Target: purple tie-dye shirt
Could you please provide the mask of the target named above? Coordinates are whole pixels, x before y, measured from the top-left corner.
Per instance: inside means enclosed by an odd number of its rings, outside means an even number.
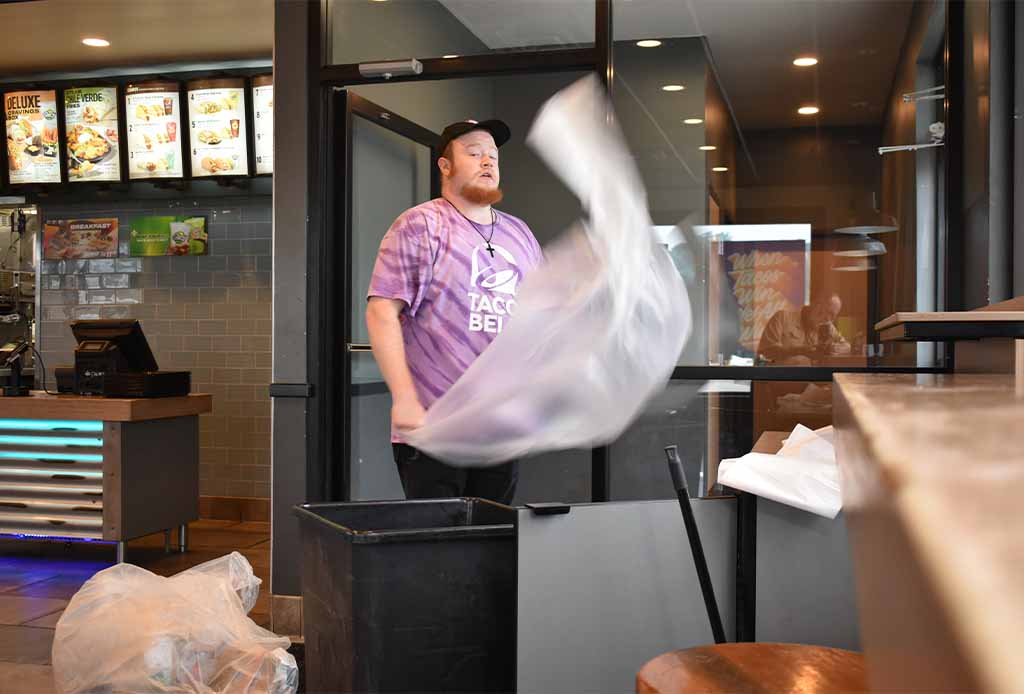
[[[367,296],[402,300],[408,305],[400,316],[407,363],[421,402],[426,409],[446,392],[503,328],[515,310],[515,296],[523,276],[542,262],[542,250],[526,223],[515,217],[497,210],[492,241],[493,255],[485,249],[492,225],[472,225],[448,202],[440,197],[403,212],[382,239]],[[402,440],[392,432],[393,441]]]

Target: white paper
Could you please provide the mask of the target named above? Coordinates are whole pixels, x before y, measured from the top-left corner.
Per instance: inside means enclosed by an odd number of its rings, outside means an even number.
[[[739,458],[721,460],[717,478],[720,484],[832,519],[836,517],[842,506],[839,469],[835,459],[832,427],[827,427],[817,432],[798,424],[777,455],[750,453]]]

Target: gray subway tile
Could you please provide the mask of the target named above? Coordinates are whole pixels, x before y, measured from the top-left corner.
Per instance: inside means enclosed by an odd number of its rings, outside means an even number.
[[[187,304],[192,304],[200,302],[201,300],[200,290],[196,288],[176,288],[172,290],[172,300],[174,303]]]
[[[139,288],[153,288],[157,287],[157,281],[158,275],[146,273],[131,274],[132,282],[132,286]]]
[[[79,278],[79,284],[80,288],[89,289],[97,289],[101,288],[101,275],[86,275]]]
[[[244,256],[236,255],[226,257],[226,269],[230,271],[239,272],[248,272],[255,271],[257,267],[258,256]]]
[[[76,275],[63,275],[63,286],[68,289],[77,289],[84,286],[83,280],[85,276],[74,274]]]
[[[141,258],[118,258],[115,262],[116,272],[134,273],[142,272],[142,265]]]
[[[267,272],[271,272],[273,268],[273,258],[270,254],[265,256],[257,256],[257,270]]]
[[[212,317],[219,319],[239,319],[243,318],[243,310],[246,304],[224,303],[212,304]]]
[[[227,321],[223,320],[197,320],[198,334],[203,335],[218,335],[225,334],[227,325]]]
[[[269,239],[244,239],[241,243],[241,253],[245,255],[269,255],[271,252],[271,243]]]
[[[198,334],[198,321],[185,319],[187,320],[175,320],[171,321],[171,333],[184,336],[189,335],[194,335]]]
[[[156,304],[169,303],[171,300],[171,289],[147,289],[149,288],[143,290],[144,302],[148,304]]]
[[[210,250],[211,256],[238,256],[241,252],[241,242],[236,239],[218,239],[210,241]]]
[[[144,292],[148,292],[149,290],[125,288],[115,290],[116,294],[116,303],[121,304],[137,304],[142,303],[144,296]]]
[[[230,303],[258,303],[260,299],[259,294],[259,290],[255,288],[231,288],[227,290],[227,301]]]
[[[219,209],[213,210],[212,215],[212,223],[233,223],[242,221],[242,210],[238,208],[223,208]]]
[[[227,269],[228,261],[230,259],[224,256],[210,255],[197,257],[197,270],[205,272],[223,271]]]
[[[204,335],[191,335],[184,338],[182,348],[188,350],[195,352],[211,351],[211,344],[212,336]]]
[[[95,273],[108,273],[115,272],[115,259],[92,259],[88,261],[88,272]]]
[[[158,318],[175,319],[182,319],[186,318],[186,306],[188,305],[177,303],[172,301],[172,303],[158,305],[156,314]]]
[[[74,319],[79,320],[94,320],[100,318],[100,306],[77,306],[72,309]]]
[[[156,275],[156,282],[158,287],[175,288],[186,286],[186,275],[183,273],[178,273],[164,272]]]
[[[205,319],[214,318],[213,307],[218,304],[198,303],[193,303],[191,304],[186,304],[186,317],[194,319]]]
[[[212,285],[213,274],[208,272],[187,272],[185,275],[185,285],[189,287],[201,288],[214,286]]]
[[[203,288],[199,289],[198,302],[211,304],[216,303],[222,303],[226,301],[230,301],[230,292],[237,291],[231,288],[231,290],[221,287],[215,288]]]
[[[130,284],[130,275],[123,273],[113,273],[102,276],[102,285],[106,288],[113,288],[117,289],[122,288],[129,288]]]
[[[68,309],[62,305],[56,306],[48,306],[43,309],[43,320],[63,321],[66,320],[70,317]]]
[[[250,205],[242,208],[242,222],[269,222],[272,218],[272,205]]]
[[[242,274],[235,272],[212,272],[212,286],[221,287],[237,287],[242,286]]]
[[[100,307],[100,314],[101,318],[114,318],[123,319],[131,317],[131,312],[128,306],[115,305],[111,306],[104,306]]]
[[[242,274],[242,286],[250,288],[261,288],[270,287],[272,283],[272,276],[270,272],[250,272]]]
[[[47,289],[61,289],[63,282],[63,278],[59,275],[51,275],[49,276],[43,276],[41,284],[42,288]]]

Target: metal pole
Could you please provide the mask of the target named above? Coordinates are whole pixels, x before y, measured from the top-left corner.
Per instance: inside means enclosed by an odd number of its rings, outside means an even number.
[[[184,554],[187,550],[188,536],[188,528],[187,524],[180,524],[178,535],[179,552]]]
[[[124,563],[125,559],[126,541],[118,541],[116,545],[116,563],[120,564]]]
[[[711,580],[690,500],[683,467],[676,448],[674,444],[665,448],[666,455],[673,484],[676,490],[700,585],[716,645],[725,643],[726,639]]]

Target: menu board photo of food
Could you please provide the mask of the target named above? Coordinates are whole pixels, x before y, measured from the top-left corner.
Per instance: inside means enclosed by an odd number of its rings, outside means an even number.
[[[64,92],[65,112],[65,129],[67,141],[68,177],[69,182],[96,181],[118,181],[122,178],[119,154],[118,110],[117,89],[112,87],[67,88]]]
[[[60,163],[58,157],[58,116],[55,90],[26,91],[8,92],[3,95],[6,131],[9,179],[10,184],[61,183]]]
[[[114,218],[89,219],[47,220],[44,225],[43,248],[43,258],[49,260],[109,258],[116,257],[118,252],[118,219]]]
[[[241,78],[198,80],[186,84],[189,110],[192,173],[192,177],[248,175],[245,90],[245,82]]]
[[[182,151],[181,141],[178,135],[181,122],[178,82],[153,82],[129,85],[125,90],[129,179],[181,178],[183,174]]]
[[[271,75],[253,77],[253,107],[254,127],[255,173],[259,175],[273,173],[273,79]]]

